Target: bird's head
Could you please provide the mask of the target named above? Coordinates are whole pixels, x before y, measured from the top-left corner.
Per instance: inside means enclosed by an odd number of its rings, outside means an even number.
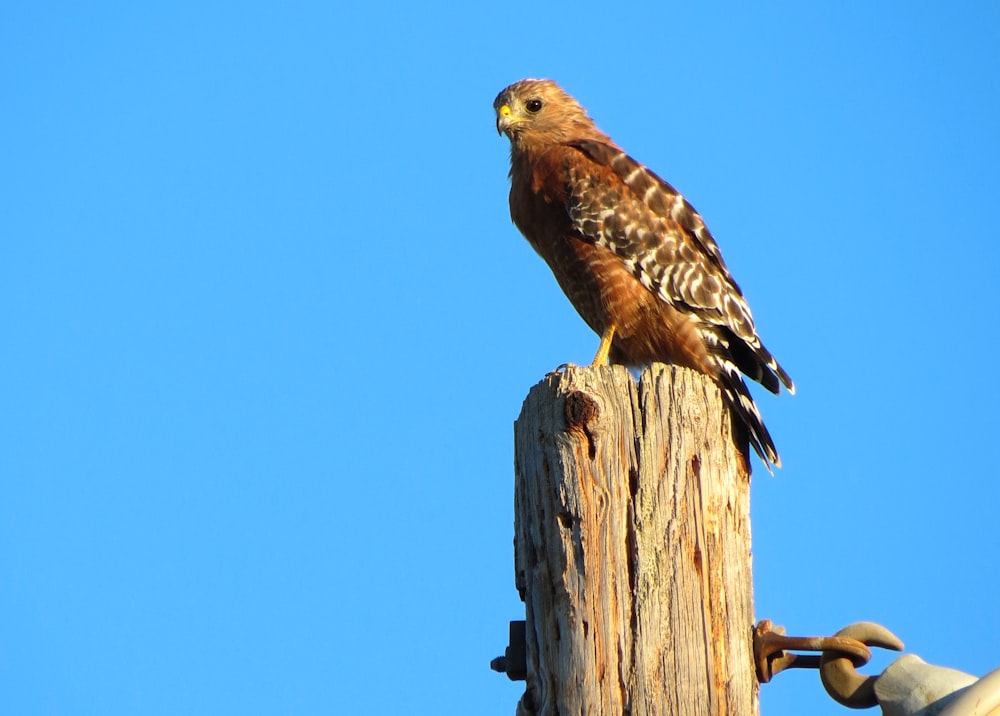
[[[523,79],[505,88],[494,101],[497,131],[506,134],[514,147],[522,147],[563,142],[584,137],[593,138],[595,133],[600,134],[580,104],[551,80],[537,79]]]

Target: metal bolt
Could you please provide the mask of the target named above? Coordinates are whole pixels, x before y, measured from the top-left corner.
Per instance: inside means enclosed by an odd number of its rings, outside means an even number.
[[[504,655],[494,658],[490,663],[491,670],[501,673],[506,673],[509,679],[513,681],[526,680],[527,673],[526,654],[526,624],[523,620],[509,622],[509,642]]]

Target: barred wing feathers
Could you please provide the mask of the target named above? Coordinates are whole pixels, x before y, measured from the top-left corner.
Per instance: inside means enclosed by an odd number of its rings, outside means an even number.
[[[794,393],[794,383],[761,342],[757,334],[750,309],[740,289],[725,264],[720,249],[698,213],[670,184],[614,146],[594,141],[579,141],[571,145],[583,155],[568,167],[568,210],[575,229],[584,239],[612,250],[641,284],[671,305],[696,315],[711,335],[705,337],[723,350],[739,369],[774,393],[780,392],[779,382]],[[610,169],[619,181],[607,181],[607,172],[602,167]]]

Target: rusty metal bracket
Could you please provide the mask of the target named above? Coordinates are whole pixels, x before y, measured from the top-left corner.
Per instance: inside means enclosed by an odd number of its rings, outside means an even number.
[[[833,637],[792,637],[786,636],[784,627],[773,625],[771,620],[760,620],[754,629],[753,640],[754,657],[758,681],[767,684],[777,673],[790,668],[820,668],[821,658],[819,654],[797,654],[792,651],[809,651],[842,655],[852,663],[859,665],[867,663],[871,658],[871,652],[863,642],[849,636],[838,635]]]
[[[866,664],[871,660],[870,646],[902,651],[903,643],[886,628],[871,622],[859,622],[844,628],[831,637],[787,637],[783,627],[774,625],[770,620],[762,620],[755,626],[753,634],[754,659],[759,683],[767,683],[776,674],[787,668],[818,668],[823,686],[829,695],[841,704],[851,708],[868,708],[878,704],[873,686],[877,677],[861,675],[856,669]],[[794,654],[792,650],[820,652],[821,655]]]

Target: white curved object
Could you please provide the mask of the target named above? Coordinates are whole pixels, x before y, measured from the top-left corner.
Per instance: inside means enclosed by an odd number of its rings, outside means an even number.
[[[996,669],[980,679],[959,693],[955,697],[940,714],[940,716],[995,716],[1000,713],[1000,669]]]
[[[874,686],[875,694],[885,716],[945,716],[944,709],[950,706],[959,695],[959,691],[977,683],[976,677],[957,670],[928,664],[914,654],[907,654],[895,660],[877,679]],[[961,712],[949,712],[948,716],[972,716]]]

